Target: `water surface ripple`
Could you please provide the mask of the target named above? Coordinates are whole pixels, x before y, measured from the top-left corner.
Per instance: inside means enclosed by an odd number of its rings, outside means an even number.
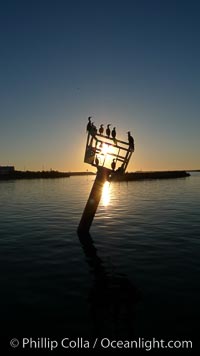
[[[91,236],[82,241],[77,237],[76,230],[95,177],[77,177],[43,180],[0,181],[0,220],[1,312],[2,322],[9,337],[25,331],[38,336],[45,335],[47,330],[53,334],[63,335],[86,336],[103,333],[104,337],[108,336],[145,337],[179,337],[195,338],[198,334],[197,326],[200,318],[199,302],[200,298],[199,276],[200,272],[200,217],[199,213],[200,199],[200,174],[193,174],[188,178],[182,179],[111,183],[109,189],[109,203],[105,206],[102,198],[91,231]]]

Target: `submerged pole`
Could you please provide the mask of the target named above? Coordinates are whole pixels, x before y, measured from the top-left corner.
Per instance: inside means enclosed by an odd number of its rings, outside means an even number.
[[[104,167],[98,167],[98,169],[96,177],[91,191],[80,221],[78,228],[78,233],[85,233],[89,232],[91,225],[97,209],[99,203],[101,198],[103,186],[104,184],[108,179],[110,172],[110,170]]]

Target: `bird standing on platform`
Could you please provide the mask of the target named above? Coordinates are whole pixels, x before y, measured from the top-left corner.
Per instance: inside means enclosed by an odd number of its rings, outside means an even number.
[[[106,134],[109,138],[110,136],[110,127],[108,127],[112,124],[108,124],[106,130]]]
[[[88,118],[88,122],[87,126],[86,131],[90,132],[92,127],[92,123],[91,120],[92,116],[89,116]]]
[[[114,127],[111,134],[112,134],[112,139],[113,137],[114,142],[116,142],[116,128]]]
[[[104,130],[103,126],[105,125],[101,124],[99,130],[100,135],[102,135],[104,131]]]
[[[97,156],[96,155],[95,163],[97,167],[99,164],[99,160]]]
[[[111,167],[114,172],[116,165],[116,164],[115,160],[114,158],[111,164]]]
[[[130,131],[127,132],[128,134],[129,147],[134,151],[134,140],[132,136],[131,135]]]
[[[97,129],[95,125],[94,126],[94,122],[91,123],[91,128],[90,132],[92,136],[95,136],[97,133]]]

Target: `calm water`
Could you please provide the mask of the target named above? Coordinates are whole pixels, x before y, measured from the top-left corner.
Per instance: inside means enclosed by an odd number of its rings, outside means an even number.
[[[81,242],[75,232],[95,177],[75,177],[51,180],[29,180],[0,182],[0,257],[1,275],[0,279],[1,291],[1,324],[8,339],[21,335],[42,337],[51,335],[77,337],[101,336],[114,338],[155,337],[178,339],[190,338],[195,341],[199,334],[198,325],[200,318],[200,287],[199,283],[200,267],[200,174],[192,174],[190,178],[173,180],[161,180],[123,183],[112,183],[102,199],[91,230],[91,237]]]

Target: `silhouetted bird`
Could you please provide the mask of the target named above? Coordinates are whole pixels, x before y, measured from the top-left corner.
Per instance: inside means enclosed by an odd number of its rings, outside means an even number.
[[[134,151],[134,140],[130,133],[130,131],[126,133],[128,133],[128,138],[130,149],[131,147]]]
[[[111,167],[114,172],[116,165],[116,164],[115,160],[114,158],[111,164]]]
[[[99,130],[100,135],[102,135],[104,131],[104,130],[103,126],[105,125],[101,124]]]
[[[112,134],[112,138],[114,139],[115,142],[116,134],[116,128],[114,127],[111,134]]]
[[[88,122],[87,126],[86,131],[90,132],[91,131],[92,125],[91,120],[92,116],[89,116],[88,118]]]
[[[96,155],[95,163],[97,167],[99,164],[99,160],[97,156]]]
[[[110,136],[110,128],[108,127],[112,124],[108,124],[106,130],[106,134],[109,138]]]
[[[97,133],[97,129],[95,125],[94,126],[94,121],[93,123],[92,121],[91,126],[90,132],[92,136],[95,136]]]

